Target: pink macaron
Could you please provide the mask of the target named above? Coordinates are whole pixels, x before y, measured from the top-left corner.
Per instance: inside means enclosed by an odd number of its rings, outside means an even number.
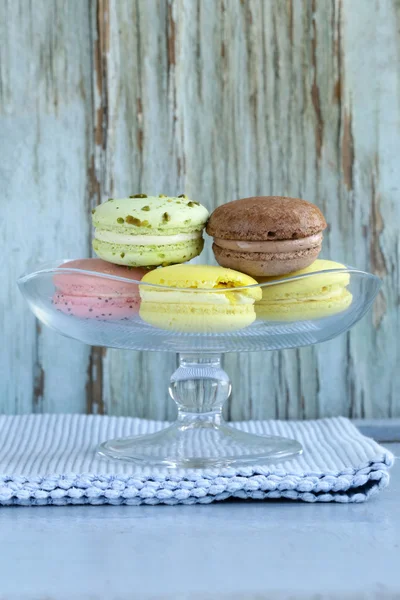
[[[53,279],[56,290],[53,299],[54,306],[61,312],[83,318],[91,318],[101,320],[116,320],[130,317],[138,313],[140,302],[138,286],[136,282],[140,281],[148,269],[142,268],[131,268],[112,264],[97,258],[74,260],[60,265],[60,269],[72,269],[63,273],[57,273]],[[116,281],[115,277],[124,278]]]

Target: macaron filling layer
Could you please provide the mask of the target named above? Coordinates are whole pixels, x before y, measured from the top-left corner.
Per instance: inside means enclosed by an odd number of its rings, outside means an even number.
[[[230,240],[218,238],[214,238],[214,243],[221,248],[242,252],[246,252],[271,253],[276,254],[287,253],[287,254],[301,250],[320,246],[322,242],[322,233],[318,233],[313,235],[302,238],[286,240],[245,241],[239,240]]]
[[[145,286],[141,285],[140,289],[140,293],[143,301],[153,303],[160,302],[163,304],[182,304],[186,303],[190,305],[212,305],[216,306],[221,305],[225,306],[234,305],[254,305],[254,298],[241,292],[228,291],[221,293],[217,293],[202,291],[197,292],[180,290],[163,290],[160,288],[153,288],[150,286]]]
[[[203,236],[201,231],[196,231],[189,233],[183,233],[171,235],[136,235],[121,233],[100,229],[96,229],[95,234],[95,239],[113,244],[123,244],[144,246],[159,245],[170,245],[199,239]]]

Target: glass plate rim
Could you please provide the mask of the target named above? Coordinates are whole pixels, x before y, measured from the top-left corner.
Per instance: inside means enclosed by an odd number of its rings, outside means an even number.
[[[177,290],[188,293],[217,293],[236,292],[251,290],[286,284],[291,282],[323,275],[336,273],[351,274],[356,274],[367,278],[374,279],[377,283],[382,284],[381,280],[377,275],[344,264],[344,268],[330,269],[301,274],[283,279],[242,286],[231,288],[179,288],[160,284],[156,284],[98,272],[94,271],[72,268],[60,268],[60,265],[76,260],[83,260],[81,259],[61,259],[54,262],[58,267],[39,267],[35,270],[19,277],[17,280],[17,285],[24,285],[30,280],[40,275],[52,274],[53,276],[57,274],[63,275],[67,273],[73,274],[77,274],[120,282],[133,285],[166,291]]]

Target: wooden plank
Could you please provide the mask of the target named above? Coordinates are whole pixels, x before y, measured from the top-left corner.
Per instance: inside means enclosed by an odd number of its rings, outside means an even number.
[[[106,82],[107,105],[102,104],[102,110],[106,109],[103,119],[103,146],[99,160],[103,161],[102,192],[103,197],[126,195],[143,191],[149,193],[182,193],[182,169],[179,165],[179,133],[176,121],[174,62],[174,27],[171,6],[165,2],[134,2],[125,0],[117,2],[99,2],[98,7],[105,25],[103,36],[110,41],[103,65],[103,77]],[[168,384],[170,375],[175,367],[175,356],[155,353],[134,353],[108,349],[103,361],[104,393],[104,410],[109,413],[118,414],[152,415],[156,418],[171,418],[175,411],[173,403],[168,401]]]
[[[49,412],[84,411],[88,349],[77,342],[63,338],[46,328],[38,326],[16,286],[16,277],[41,263],[56,258],[86,256],[88,249],[89,231],[86,180],[89,150],[86,137],[90,130],[90,49],[88,41],[89,23],[87,4],[78,0],[29,1],[18,0],[0,3],[1,51],[0,90],[1,110],[1,143],[2,217],[0,221],[0,238],[7,258],[0,263],[0,275],[3,291],[0,297],[0,323],[3,352],[0,367],[0,411],[5,412]]]
[[[34,4],[3,2],[0,89],[4,158],[0,161],[6,198],[5,218],[0,221],[0,238],[11,248],[9,265],[0,266],[5,283],[3,329],[9,350],[1,364],[2,410],[17,411],[33,410],[83,410],[171,419],[175,409],[167,397],[167,382],[176,362],[173,355],[94,349],[89,351],[36,326],[13,285],[16,274],[25,270],[30,257],[36,263],[58,254],[88,255],[89,208],[109,197],[135,193],[186,193],[212,208],[235,198],[256,194],[284,194],[304,197],[320,205],[329,223],[322,256],[368,269],[382,277],[385,285],[373,311],[352,332],[317,347],[273,353],[229,354],[224,362],[235,389],[226,414],[231,418],[308,418],[341,414],[364,418],[400,415],[399,384],[399,257],[398,229],[399,217],[397,159],[400,150],[399,77],[399,4],[394,0],[335,0],[328,2],[313,0],[162,0],[55,0]],[[28,233],[18,217],[27,208],[24,190],[28,188],[31,209]],[[212,260],[210,240],[201,261]],[[23,60],[23,53],[30,53],[32,68]],[[53,216],[55,198],[62,212]]]
[[[352,261],[383,278],[383,288],[372,312],[351,332],[349,344],[351,370],[349,384],[349,401],[352,414],[358,417],[386,417],[400,415],[400,397],[399,292],[400,273],[399,268],[399,227],[400,219],[398,159],[400,148],[400,74],[398,66],[400,59],[399,30],[400,6],[398,2],[369,2],[367,6],[360,0],[354,3],[347,1],[344,5],[346,12],[343,21],[343,61],[345,69],[343,135],[344,140],[346,123],[350,131],[348,138],[352,146],[351,180],[349,184],[352,218],[352,230],[348,232],[344,244]]]
[[[399,407],[394,398],[397,352],[395,317],[397,271],[395,221],[397,210],[393,197],[396,185],[394,163],[397,148],[392,131],[398,127],[398,35],[395,30],[396,2],[337,1],[333,2],[193,1],[172,0],[167,2],[123,0],[109,3],[110,46],[107,61],[107,103],[106,194],[122,195],[132,192],[163,193],[186,192],[211,208],[234,198],[256,194],[284,194],[304,197],[319,204],[331,225],[325,239],[324,256],[372,270],[385,278],[385,290],[374,312],[350,334],[314,348],[226,357],[225,365],[233,380],[234,392],[227,415],[235,419],[254,417],[308,418],[342,413],[357,416],[398,414]],[[165,388],[174,360],[168,356],[131,354],[112,350],[104,361],[105,405],[112,413],[159,417],[170,415]],[[203,260],[212,259],[209,242]],[[365,118],[375,125],[366,128]],[[387,374],[383,387],[378,381]],[[370,86],[378,76],[379,85]]]

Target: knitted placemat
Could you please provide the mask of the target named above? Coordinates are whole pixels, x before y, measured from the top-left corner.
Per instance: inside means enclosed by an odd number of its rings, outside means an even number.
[[[106,460],[96,455],[96,446],[107,439],[154,432],[166,426],[165,423],[131,418],[84,415],[36,415],[4,416],[0,417],[0,505],[130,504],[135,505],[212,503],[230,498],[265,500],[282,498],[311,502],[362,502],[388,485],[389,479],[388,471],[394,460],[393,455],[373,440],[364,436],[346,419],[341,417],[311,421],[249,421],[233,424],[239,428],[252,433],[278,435],[296,439],[303,445],[304,453],[297,458],[273,465],[205,470],[174,470],[137,467],[133,464]]]

